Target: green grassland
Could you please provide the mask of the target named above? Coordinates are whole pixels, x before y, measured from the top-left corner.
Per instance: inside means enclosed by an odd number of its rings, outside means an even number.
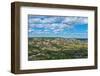
[[[87,41],[89,40],[85,39],[68,38],[52,37],[34,37],[32,38],[28,38],[28,59],[29,61],[38,60],[48,60],[63,59],[72,59],[87,58],[88,56],[88,46]]]

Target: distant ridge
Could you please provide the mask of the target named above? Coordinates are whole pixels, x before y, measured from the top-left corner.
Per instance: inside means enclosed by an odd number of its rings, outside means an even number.
[[[76,39],[83,40],[87,40],[89,38],[71,38],[59,37],[27,37],[30,38],[47,38],[45,39],[50,38],[58,38],[61,39],[59,38],[68,39]]]

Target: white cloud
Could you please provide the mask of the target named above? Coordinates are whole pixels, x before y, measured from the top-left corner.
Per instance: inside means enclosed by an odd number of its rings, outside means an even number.
[[[40,17],[36,18],[30,18],[29,21],[29,27],[36,28],[47,28],[54,29],[65,28],[69,28],[75,26],[73,25],[77,23],[82,24],[87,24],[88,22],[88,18],[86,17],[77,17],[71,16],[69,17],[47,17],[45,18],[44,16],[44,19],[38,18]],[[57,22],[58,22],[58,23],[57,24]]]
[[[45,29],[44,32],[48,32],[50,30]]]
[[[30,18],[29,21],[30,24],[33,23],[41,22],[42,21],[38,18]]]
[[[54,32],[53,33],[57,34],[58,33],[63,31],[63,29],[56,29],[52,31]]]
[[[87,35],[89,33],[70,33],[70,35]],[[65,33],[63,34],[69,35],[69,33]]]
[[[45,26],[45,24],[31,24],[30,23],[29,28],[44,28]]]
[[[83,23],[88,24],[88,18],[85,18],[81,21],[83,21]]]
[[[50,17],[48,18],[43,18],[45,19],[37,18],[31,18],[29,19],[29,23],[52,23],[56,21],[57,19],[57,17]]]
[[[68,16],[64,17],[60,16],[62,17],[57,16],[59,17],[54,16],[56,17],[49,16],[51,17],[47,17],[43,16],[45,17],[43,18],[40,17],[42,16],[35,18],[29,18],[29,23],[53,23],[58,22],[62,23],[63,22],[67,23],[71,22],[69,23],[73,22],[71,23],[75,22],[88,23],[88,18],[87,17],[83,17],[73,16]]]
[[[28,30],[29,34],[30,32],[34,32],[34,30],[30,28]]]
[[[66,17],[64,21],[62,22],[65,23],[72,25],[76,23],[85,24],[89,23],[88,22],[88,18],[86,17]]]
[[[54,30],[55,29],[59,29],[70,28],[71,26],[67,24],[62,24],[64,23],[59,24],[53,23],[55,24],[31,24],[30,23],[29,28],[44,28]]]
[[[46,19],[42,20],[42,23],[51,23],[55,22],[56,18],[57,17],[52,17],[54,18],[51,17],[49,18],[44,18]]]
[[[75,23],[83,24],[87,24],[88,22],[88,18],[86,17],[77,17],[72,16],[68,17],[44,17],[42,20],[41,17],[34,18],[30,18],[29,21],[29,26],[30,30],[29,28],[28,32],[32,32],[37,34],[41,34],[44,33],[45,34],[50,32],[50,30],[54,33],[56,34],[62,31],[67,28],[73,28]],[[32,29],[37,29],[35,28],[46,29],[44,30],[37,30],[36,32]]]
[[[39,30],[34,33],[36,34],[42,34],[44,32],[41,30]]]

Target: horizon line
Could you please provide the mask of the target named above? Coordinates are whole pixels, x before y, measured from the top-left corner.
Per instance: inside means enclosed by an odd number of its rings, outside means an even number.
[[[79,38],[79,37],[55,37],[58,38]],[[34,37],[27,37],[30,38],[36,38]],[[87,38],[82,38],[84,39],[89,39]],[[43,38],[42,35],[41,37]],[[38,35],[37,37],[39,37]],[[45,38],[45,37],[44,36],[44,38]],[[53,38],[54,38],[54,37],[53,36]],[[81,38],[83,37],[80,37]]]

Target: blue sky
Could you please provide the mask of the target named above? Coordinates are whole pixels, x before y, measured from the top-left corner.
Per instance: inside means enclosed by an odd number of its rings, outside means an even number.
[[[51,16],[35,15],[28,15],[28,37],[57,37],[72,38],[87,38],[88,34],[87,32],[88,30],[88,17],[72,16]]]

